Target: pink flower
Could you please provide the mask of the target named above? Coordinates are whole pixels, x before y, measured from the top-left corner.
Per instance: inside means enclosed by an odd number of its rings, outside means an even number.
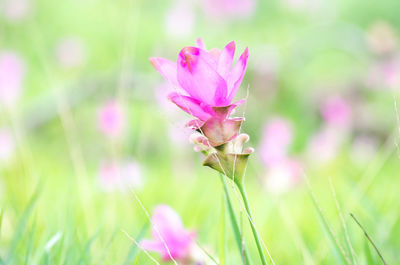
[[[139,243],[143,249],[150,251],[158,252],[164,261],[169,261],[173,259],[180,261],[184,261],[188,259],[190,254],[191,248],[195,240],[195,234],[193,231],[189,231],[185,229],[181,220],[177,213],[170,207],[166,205],[159,205],[154,209],[151,222],[152,224],[152,232],[153,240],[143,240]]]
[[[233,18],[245,18],[249,17],[254,13],[256,5],[256,0],[204,0],[203,3],[204,11],[209,15],[216,18],[224,17]]]
[[[335,97],[328,98],[323,104],[321,108],[321,113],[324,120],[327,124],[335,126],[343,127],[347,127],[351,121],[351,108],[348,102],[344,99],[340,97],[334,96]]]
[[[229,107],[229,112],[236,106],[244,101],[241,101],[231,104],[240,86],[245,73],[248,57],[248,49],[247,47],[233,67],[232,64],[235,52],[235,43],[231,42],[221,51],[214,49],[207,51],[200,38],[198,41],[198,47],[184,47],[180,52],[176,63],[164,58],[149,58],[154,66],[167,81],[174,87],[176,91],[169,94],[169,99],[186,112],[196,117],[201,121],[206,121],[212,117],[219,116],[212,107]]]
[[[266,165],[272,167],[276,164],[280,163],[286,159],[289,147],[292,142],[292,128],[290,122],[282,118],[274,118],[265,126],[263,132],[263,136],[260,147],[261,158]]]
[[[2,52],[0,55],[0,102],[8,106],[14,105],[20,96],[25,69],[24,64],[22,60],[16,53],[12,52]]]
[[[116,101],[111,101],[101,107],[98,116],[99,127],[102,132],[107,136],[111,138],[116,138],[122,135],[125,123],[125,117],[124,113],[122,109]]]
[[[0,162],[3,161],[7,161],[12,155],[14,151],[15,147],[15,146],[12,134],[8,129],[2,128],[0,130]]]
[[[398,87],[400,83],[400,56],[397,54],[393,56],[373,63],[369,72],[366,80],[366,84],[370,87],[375,88],[381,88],[394,89]]]
[[[291,158],[285,158],[285,159],[269,168],[267,177],[265,179],[265,184],[267,189],[272,192],[277,193],[281,193],[286,191],[293,187],[300,182],[302,173],[301,166],[300,162],[295,159]]]
[[[130,187],[135,188],[141,188],[143,185],[142,171],[140,165],[134,160],[127,160],[129,161],[117,162],[109,162],[102,164],[99,174],[99,179],[101,188],[106,191],[113,191],[117,190],[121,191],[128,190]]]
[[[322,163],[328,162],[337,156],[341,146],[344,140],[344,135],[333,127],[326,126],[321,129],[314,135],[312,137],[307,148],[307,154],[311,162],[313,163],[317,162]]]

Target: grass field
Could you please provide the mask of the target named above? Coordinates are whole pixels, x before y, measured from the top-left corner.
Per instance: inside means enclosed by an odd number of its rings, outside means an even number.
[[[398,98],[400,83],[399,15],[400,2],[395,0],[371,1],[323,1],[257,0],[247,12],[244,7],[233,11],[223,7],[239,5],[240,1],[216,1],[211,4],[218,11],[211,11],[204,1],[80,0],[55,1],[33,0],[0,0],[0,260],[0,264],[146,264],[163,263],[158,254],[150,251],[154,261],[136,243],[151,236],[150,216],[157,205],[168,204],[180,215],[186,228],[196,230],[196,243],[219,264],[242,264],[229,217],[223,183],[218,172],[202,166],[203,154],[194,151],[189,139],[190,131],[184,125],[191,118],[167,100],[167,84],[147,60],[154,55],[175,61],[182,47],[193,45],[200,36],[209,48],[222,48],[233,39],[237,44],[236,59],[247,46],[250,53],[246,75],[235,99],[248,98],[234,113],[246,118],[241,131],[250,135],[249,145],[256,150],[250,157],[245,177],[245,184],[256,226],[263,242],[268,264],[385,264],[350,213],[354,215],[366,231],[388,264],[400,263],[400,167]],[[227,186],[251,264],[261,264],[240,196],[232,183],[226,179]],[[266,159],[271,152],[268,148],[281,140],[284,157],[296,162],[295,168],[272,166]],[[2,60],[11,54],[17,57],[21,70],[18,76]],[[109,111],[114,128],[103,128],[102,119],[106,119]],[[267,133],[274,121],[280,124],[277,132]],[[127,179],[122,185],[114,180],[122,172]],[[12,87],[13,74],[21,81]]]

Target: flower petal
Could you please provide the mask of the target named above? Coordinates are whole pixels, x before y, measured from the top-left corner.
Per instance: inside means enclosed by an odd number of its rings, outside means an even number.
[[[192,97],[206,104],[214,106],[220,106],[230,104],[226,101],[227,91],[227,82],[218,74],[215,60],[210,54],[196,47],[184,47],[180,53],[178,59],[178,81],[182,88]]]
[[[244,76],[246,70],[249,54],[247,46],[245,50],[242,54],[236,63],[229,76],[227,80],[228,86],[228,101],[232,101],[238,90],[240,86]]]
[[[189,114],[200,119],[200,120],[205,121],[211,117],[211,114],[207,112],[202,108],[201,103],[197,100],[190,97],[181,95],[181,94],[176,93],[172,93],[167,97],[174,103],[179,107]]]
[[[153,230],[152,235],[153,233],[153,238],[157,239],[162,242],[165,241],[167,245],[176,241],[180,241],[178,239],[185,236],[186,232],[184,228],[183,224],[179,216],[173,209],[166,205],[158,205],[153,212],[152,220]]]
[[[206,51],[206,47],[202,39],[203,38],[197,38],[196,43],[196,47],[200,48],[201,49]]]
[[[175,87],[179,87],[179,84],[177,80],[177,64],[167,59],[163,58],[162,58],[153,57],[149,59],[150,61],[159,73],[168,81]]]
[[[150,251],[159,252],[157,253],[164,254],[165,251],[166,253],[166,249],[163,243],[163,242],[156,241],[150,240],[141,240],[140,243],[140,247],[145,250]]]
[[[226,78],[228,75],[230,71],[232,64],[235,52],[235,42],[233,41],[226,45],[225,47],[222,51],[219,58],[218,67],[218,73],[224,78]]]

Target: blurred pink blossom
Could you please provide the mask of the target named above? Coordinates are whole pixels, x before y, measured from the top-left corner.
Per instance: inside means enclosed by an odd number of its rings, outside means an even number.
[[[342,98],[337,96],[333,96],[326,99],[323,103],[321,109],[321,113],[325,123],[334,126],[342,127],[346,127],[350,125],[351,121],[351,108],[349,104],[346,100]]]
[[[333,127],[328,126],[323,128],[315,134],[312,137],[307,148],[307,155],[312,163],[316,162],[319,163],[323,163],[327,162],[331,160],[337,156],[341,145],[344,139],[342,133],[338,131]]]
[[[1,52],[0,55],[0,103],[5,105],[10,106],[14,105],[19,98],[21,93],[23,80],[25,71],[25,67],[24,63],[20,57],[16,53],[12,52]]]
[[[130,159],[130,160],[119,162],[107,162],[102,164],[100,168],[99,175],[99,180],[101,188],[106,191],[122,191],[129,190],[129,188],[133,188],[138,189],[142,188],[143,184],[143,179],[141,166],[134,160]]]
[[[116,138],[120,137],[123,133],[125,124],[125,115],[123,110],[121,106],[115,101],[110,101],[100,108],[98,115],[98,121],[100,130],[107,136],[111,138]]]
[[[14,152],[15,148],[14,140],[12,135],[11,131],[5,128],[0,128],[0,162],[9,160],[7,159],[10,159]]]
[[[302,170],[300,162],[298,160],[291,158],[287,158],[278,163],[274,164],[272,167],[268,168],[268,174],[265,179],[265,184],[267,189],[271,192],[276,193],[280,193],[288,191],[289,189],[293,187],[300,182],[302,175]]]
[[[189,231],[185,229],[181,220],[177,213],[170,207],[166,205],[159,205],[154,209],[151,222],[152,226],[152,240],[142,240],[139,245],[144,249],[150,251],[158,252],[164,261],[170,261],[173,259],[185,263],[189,258],[192,246],[195,242],[196,235],[193,231]]]
[[[395,57],[389,58],[384,59],[381,61],[376,62],[372,65],[366,80],[368,86],[374,88],[383,88],[394,89],[400,87],[400,56],[396,55]]]
[[[256,0],[203,0],[203,8],[206,14],[211,17],[217,18],[221,18],[238,19],[247,18],[253,15],[255,11],[256,7]]]
[[[86,57],[86,51],[85,46],[81,39],[74,37],[69,38],[65,38],[59,42],[56,48],[56,58],[59,64],[64,68],[68,69],[78,67],[84,64]]]
[[[171,8],[167,12],[165,20],[165,28],[167,34],[173,37],[181,37],[190,36],[193,32],[195,21],[195,17],[193,7],[191,2],[187,0],[177,0]]]
[[[149,58],[153,65],[159,72],[177,91],[169,94],[169,99],[186,112],[194,116],[203,122],[219,115],[214,111],[213,107],[228,107],[230,113],[237,105],[241,104],[244,100],[233,103],[232,102],[241,84],[246,70],[248,57],[248,49],[247,47],[233,67],[232,66],[235,50],[235,42],[231,42],[221,51],[216,49],[206,50],[203,42],[199,38],[197,47],[184,47],[179,54],[177,63],[171,61],[163,58]]]
[[[289,121],[283,118],[277,117],[269,122],[264,128],[261,143],[259,148],[262,160],[267,166],[272,167],[276,164],[280,164],[287,156],[288,150],[292,141],[293,136],[292,127]]]
[[[0,12],[2,12],[5,18],[6,18],[10,21],[17,21],[25,18],[28,14],[31,8],[31,1],[29,0],[4,0],[0,5]]]

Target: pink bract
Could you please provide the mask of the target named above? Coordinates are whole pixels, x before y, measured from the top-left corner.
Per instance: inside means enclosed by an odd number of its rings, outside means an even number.
[[[220,51],[216,49],[212,49],[207,51],[201,39],[197,40],[197,47],[184,47],[180,52],[176,63],[164,58],[149,58],[153,65],[159,72],[174,88],[174,92],[170,93],[168,97],[175,104],[186,112],[197,118],[201,121],[205,121],[216,115],[212,107],[223,107],[233,105],[232,109],[243,101],[232,103],[243,79],[247,65],[248,57],[248,49],[247,47],[233,67],[232,66],[235,50],[235,42],[231,42]]]
[[[159,205],[154,209],[151,222],[152,224],[152,240],[142,240],[139,245],[145,250],[157,252],[161,254],[163,261],[168,261],[173,259],[183,261],[188,258],[192,244],[193,244],[196,237],[194,232],[186,230],[178,214],[170,207],[166,205]]]

